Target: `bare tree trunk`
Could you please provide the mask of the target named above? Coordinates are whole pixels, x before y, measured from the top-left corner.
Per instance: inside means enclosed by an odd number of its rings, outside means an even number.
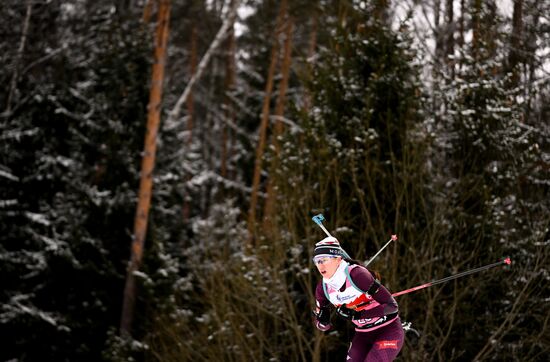
[[[225,91],[226,93],[224,99],[224,114],[229,123],[233,123],[235,118],[235,114],[229,94],[234,90],[236,74],[235,56],[236,42],[234,31],[232,30],[229,36],[227,47],[226,72],[225,77]],[[227,125],[228,122],[225,122],[222,131],[222,147],[221,156],[220,175],[224,178],[228,178],[228,160],[231,156],[232,150],[231,151],[230,131]]]
[[[194,102],[193,93],[191,90],[186,101],[187,113],[187,136],[185,140],[185,146],[188,150],[192,143],[194,116]],[[194,77],[196,73],[197,63],[197,27],[194,21],[191,32],[190,59],[189,69],[190,75],[190,79]],[[182,210],[182,221],[186,223],[190,215],[190,204],[185,194],[184,195]],[[186,181],[190,179],[189,174],[185,178]]]
[[[346,2],[338,2],[338,16],[337,14],[338,22],[342,28],[343,27],[344,27],[347,21],[348,13],[348,11],[350,6],[351,5]],[[336,49],[337,51],[338,49],[338,45]]]
[[[273,160],[272,169],[276,169],[278,166],[280,154],[280,144],[278,138],[282,135],[284,127],[283,125],[282,118],[284,114],[284,108],[286,99],[286,95],[290,73],[291,60],[292,42],[293,19],[289,17],[286,28],[285,33],[284,54],[281,69],[282,78],[279,87],[279,92],[275,112],[276,121],[274,133],[272,137],[272,144],[274,145],[275,153]],[[263,225],[265,230],[271,230],[272,224],[272,218],[274,210],[274,206],[276,197],[276,191],[273,187],[271,180],[268,180],[265,205],[264,206],[264,212]]]
[[[122,333],[130,334],[133,317],[133,312],[137,293],[134,272],[138,271],[141,265],[144,244],[146,235],[153,183],[153,172],[155,163],[157,134],[160,122],[161,101],[166,59],[166,51],[169,29],[170,7],[170,0],[159,0],[159,7],[157,28],[156,32],[155,61],[152,68],[152,78],[148,108],[148,117],[143,158],[142,157],[141,174],[138,203],[135,217],[134,230],[131,252],[131,258],[127,274],[123,303],[120,329]]]
[[[508,69],[513,73],[512,80],[514,84],[518,84],[519,80],[519,76],[518,71],[515,67],[520,63],[521,57],[522,44],[523,30],[523,0],[514,0],[513,14],[512,23],[512,31],[510,41],[510,50],[508,60]]]
[[[318,10],[313,13],[311,33],[310,33],[308,50],[307,57],[307,65],[308,72],[307,76],[311,78],[312,74],[313,64],[317,42],[318,23],[319,15]],[[312,101],[310,92],[306,88],[304,96],[303,109],[307,113],[311,107]]]
[[[494,35],[497,30],[497,26],[496,21],[498,15],[497,6],[494,0],[485,0],[484,4],[487,8],[488,14],[487,18],[491,21],[481,21],[485,27],[483,29],[483,39],[486,44],[488,53],[487,55],[490,59],[496,57],[498,45],[496,39]],[[495,64],[492,68],[493,76],[503,69]]]
[[[445,60],[447,67],[450,71],[451,78],[454,78],[455,71],[454,68],[455,60],[450,58],[454,53],[454,36],[455,32],[454,17],[454,10],[453,8],[454,4],[454,0],[447,0],[446,5],[446,21],[447,27],[445,56]]]
[[[537,74],[537,64],[539,61],[536,54],[537,50],[536,40],[537,36],[535,32],[539,29],[540,18],[544,16],[544,12],[535,10],[530,13],[532,13],[532,18],[530,26],[533,30],[529,31],[525,30],[524,38],[525,38],[523,49],[524,49],[526,53],[525,68],[526,66],[525,83],[525,94],[526,100],[524,110],[525,108],[525,115],[524,119],[527,120],[531,118],[531,113],[535,104],[538,92],[537,79],[536,72]],[[536,1],[534,5],[535,9],[539,7],[544,7],[543,2]]]
[[[278,138],[283,132],[284,128],[282,118],[284,114],[284,109],[286,101],[286,95],[288,87],[292,56],[291,58],[292,50],[292,38],[294,25],[293,20],[290,16],[286,27],[283,60],[281,70],[282,79],[279,87],[279,91],[277,103],[275,109],[276,122],[275,125],[275,133],[273,139],[273,143],[278,157],[280,150],[280,146]]]
[[[190,89],[188,97],[186,101],[187,115],[187,137],[185,141],[187,147],[191,145],[192,139],[192,134],[194,126],[194,96],[192,91]],[[189,73],[190,71],[190,79],[195,76],[197,68],[197,27],[195,22],[192,27],[191,33],[190,56]]]
[[[153,0],[147,0],[145,6],[144,4],[142,19],[145,23],[149,23],[152,14],[153,8]]]
[[[481,39],[480,28],[481,6],[482,8],[481,0],[473,0],[472,19],[472,29],[473,33],[472,42],[472,56],[475,60],[479,60],[479,43]]]
[[[384,24],[388,24],[389,19],[388,16],[389,16],[388,11],[390,3],[390,0],[375,0],[374,3],[375,4],[374,11],[374,17],[378,19]]]
[[[23,24],[20,42],[19,47],[17,51],[16,59],[14,65],[14,72],[12,76],[8,93],[6,107],[6,114],[9,114],[11,110],[11,105],[12,99],[16,90],[20,67],[21,62],[24,50],[26,44],[31,15],[32,15],[32,5],[31,1],[27,1],[25,18]]]
[[[262,167],[262,160],[264,153],[269,115],[270,103],[273,84],[273,80],[279,56],[279,37],[281,25],[286,13],[287,0],[282,0],[278,16],[276,22],[276,28],[271,53],[271,57],[265,90],[259,134],[259,139],[256,151],[255,163],[249,211],[248,214],[248,229],[249,235],[248,244],[250,246],[255,235],[256,223],[256,209],[257,205],[261,171]]]
[[[458,44],[458,49],[460,53],[458,68],[461,70],[464,57],[465,43],[465,35],[464,37],[465,31],[465,0],[460,0],[460,16],[459,27]]]
[[[440,19],[441,5],[441,0],[433,0],[433,8],[434,20],[433,33],[435,41],[434,60],[434,65],[432,68],[432,77],[438,80],[441,76],[442,68],[444,53],[444,40],[443,42],[444,35]],[[433,82],[432,101],[432,112],[437,115],[436,109],[440,107],[439,95],[441,91],[441,86],[439,81]]]
[[[219,136],[219,130],[218,125],[219,118],[214,116],[212,112],[208,112],[205,117],[204,121],[200,122],[201,136],[201,143],[202,159],[204,160],[205,170],[212,172],[214,169],[214,151],[215,147],[214,142],[217,146],[218,140],[214,141],[214,135]],[[200,211],[203,218],[208,217],[208,213],[217,188],[212,187],[207,183],[202,183],[200,187]],[[209,93],[204,97],[209,100],[215,100],[218,85],[216,76],[212,76],[208,78],[209,83],[207,88]],[[220,74],[220,61],[219,57],[212,58],[212,67],[211,65],[212,74]]]
[[[444,42],[443,40],[444,36],[440,19],[441,5],[441,0],[434,0],[434,5],[433,9],[434,17],[434,26],[435,48],[435,60],[436,64],[441,64],[443,63],[441,58],[444,53]]]

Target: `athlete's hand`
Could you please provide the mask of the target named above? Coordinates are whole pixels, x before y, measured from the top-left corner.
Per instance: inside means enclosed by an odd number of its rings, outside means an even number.
[[[316,311],[312,311],[312,313],[315,318],[316,322],[318,322],[323,325],[330,325],[330,316],[331,318],[330,312],[330,308],[326,307],[322,307],[324,308],[317,308],[317,310]]]
[[[326,331],[331,330],[332,326],[330,322],[330,309],[326,307],[322,308],[320,308],[317,312],[315,311],[312,312],[315,318],[315,324],[318,329],[322,331]]]
[[[358,314],[355,310],[347,308],[345,303],[344,305],[339,306],[336,310],[339,315],[344,318],[347,319],[351,320],[358,316]]]

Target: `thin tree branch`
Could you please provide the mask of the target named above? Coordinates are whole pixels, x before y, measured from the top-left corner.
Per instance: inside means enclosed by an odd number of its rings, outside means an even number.
[[[32,13],[32,6],[31,2],[27,1],[26,13],[24,21],[23,26],[20,43],[19,47],[17,51],[17,56],[15,62],[15,69],[11,79],[9,91],[7,99],[6,109],[6,113],[10,112],[12,98],[15,91],[18,75],[19,77],[19,67],[23,53],[26,43],[28,32],[30,20]]]
[[[191,78],[184,91],[169,114],[167,121],[169,125],[178,118],[181,111],[181,108],[186,101],[194,85],[202,75],[213,53],[219,46],[229,33],[228,30],[234,23],[236,18],[238,6],[240,5],[241,0],[234,0],[233,5],[228,16],[222,25],[206,53],[204,55],[200,62],[196,72]]]

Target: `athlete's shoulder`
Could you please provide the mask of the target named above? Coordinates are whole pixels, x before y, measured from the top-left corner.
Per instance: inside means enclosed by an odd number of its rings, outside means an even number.
[[[355,283],[360,282],[365,282],[369,284],[374,280],[374,278],[371,272],[364,266],[356,264],[352,265],[350,265],[349,272],[349,274],[351,278]]]

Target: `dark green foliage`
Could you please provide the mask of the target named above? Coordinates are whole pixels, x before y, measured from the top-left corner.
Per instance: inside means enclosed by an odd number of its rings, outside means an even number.
[[[321,199],[316,202],[334,212],[334,217],[357,230],[389,232],[395,227],[393,221],[399,211],[395,208],[396,186],[393,182],[397,176],[399,184],[406,181],[410,157],[421,157],[420,153],[411,155],[412,150],[408,139],[419,121],[418,83],[414,69],[408,65],[410,58],[408,41],[380,26],[361,27],[358,31],[349,30],[355,26],[350,24],[348,28],[339,30],[333,46],[322,53],[313,75],[311,85],[314,107],[304,121],[303,145],[290,142],[283,147],[281,178],[287,177],[294,170],[299,170],[297,177],[304,177],[303,167],[312,169],[306,184],[310,184]],[[342,201],[327,196],[334,193],[341,194]],[[306,165],[296,169],[293,161]],[[373,225],[369,218],[376,220]]]
[[[541,293],[536,286],[546,256],[540,254],[535,258],[538,242],[544,238],[542,231],[547,227],[549,218],[539,211],[548,209],[547,194],[537,168],[542,156],[537,140],[542,129],[526,125],[522,102],[523,87],[512,87],[511,74],[504,73],[505,61],[501,54],[495,54],[494,41],[499,36],[485,34],[472,52],[477,59],[467,56],[457,60],[462,65],[455,78],[444,86],[441,93],[442,111],[436,115],[441,132],[436,149],[444,158],[434,157],[440,168],[435,178],[440,185],[447,207],[444,217],[449,220],[446,227],[450,261],[457,265],[468,259],[478,265],[511,255],[513,270],[500,277],[491,273],[478,281],[462,281],[457,287],[464,290],[457,295],[460,301],[478,301],[470,304],[459,302],[453,314],[475,316],[475,323],[466,318],[452,318],[453,324],[448,337],[449,346],[464,343],[464,336],[468,336],[460,357],[469,360],[497,355],[515,355],[527,360],[537,360],[537,352],[527,347],[521,352],[511,350],[522,344],[520,336],[530,335],[524,324],[512,329],[511,324],[524,318],[524,312],[516,308],[521,303],[528,315],[539,304]],[[533,321],[532,329],[543,328],[543,320]],[[534,202],[533,195],[540,195],[539,202]],[[441,313],[447,309],[442,306]],[[495,342],[501,339],[507,342]]]
[[[330,47],[320,53],[313,74],[309,89],[313,99],[311,111],[301,116],[300,131],[291,130],[284,140],[280,158],[280,167],[273,176],[281,194],[281,225],[303,225],[302,220],[309,220],[314,213],[322,211],[327,218],[329,227],[344,244],[347,251],[357,258],[363,260],[374,253],[392,233],[398,233],[404,240],[412,240],[425,225],[426,210],[421,207],[422,180],[426,177],[423,167],[423,140],[414,136],[420,121],[421,101],[417,70],[410,62],[413,55],[409,40],[374,21],[359,25],[350,20],[346,27],[338,29]],[[328,360],[343,359],[348,346],[346,336],[323,346],[328,352]],[[313,232],[314,237],[303,238],[302,256],[308,259],[313,242],[323,237],[321,232]],[[380,267],[387,283],[395,285],[398,273],[382,263]],[[388,255],[397,256],[394,248],[381,259],[390,260]],[[297,233],[309,235],[312,231],[308,228]],[[318,280],[314,273],[309,282]]]
[[[71,37],[57,37],[50,31],[60,24],[68,25],[55,10],[41,25],[51,24],[49,29],[30,28],[29,49],[48,44],[32,42],[41,33],[51,34],[52,47],[65,45],[65,50],[28,72],[21,74],[17,84],[17,93],[26,96],[13,98],[12,112],[4,115],[2,126],[2,170],[13,176],[0,182],[1,193],[15,202],[1,208],[1,264],[2,280],[0,329],[3,337],[2,359],[18,358],[22,360],[98,360],[105,341],[108,327],[118,325],[126,260],[128,256],[138,177],[139,151],[142,147],[148,91],[149,66],[149,49],[137,22],[119,22],[117,17],[107,17],[105,13],[91,13],[84,26],[73,24]],[[25,55],[31,58],[24,63],[32,63],[34,57],[31,51]],[[44,21],[47,15],[39,13]]]
[[[401,316],[422,333],[417,342],[407,339],[400,361],[543,360],[548,356],[548,261],[549,189],[548,80],[538,78],[543,60],[536,51],[548,43],[539,14],[547,14],[545,2],[524,0],[524,36],[520,41],[515,75],[507,70],[509,21],[491,1],[465,1],[464,18],[453,18],[468,34],[479,18],[475,47],[467,38],[460,46],[456,27],[453,59],[421,59],[410,37],[417,31],[412,24],[389,24],[393,1],[289,0],[289,13],[294,19],[292,67],[280,154],[272,147],[267,150],[262,176],[276,191],[276,214],[253,248],[247,248],[246,214],[267,72],[280,1],[244,1],[252,10],[237,41],[237,74],[235,87],[226,89],[226,43],[216,51],[202,79],[193,87],[195,125],[189,138],[185,108],[173,124],[161,123],[155,171],[155,182],[143,263],[137,275],[138,289],[132,337],[119,335],[118,327],[135,211],[147,110],[154,24],[142,24],[136,1],[11,1],[0,14],[0,82],[6,86],[0,92],[0,359],[24,361],[322,361],[343,360],[353,331],[344,321],[335,321],[336,331],[322,336],[311,324],[312,294],[319,277],[309,255],[314,243],[325,236],[310,217],[323,211],[327,227],[356,259],[367,260],[396,232],[400,239],[385,250],[371,266],[382,274],[382,283],[393,292],[512,256],[512,266],[475,274],[398,298]],[[189,81],[191,26],[197,25],[199,61],[223,20],[224,1],[172,1],[172,15],[162,121]],[[222,130],[227,129],[232,151],[227,179],[220,176]],[[28,3],[33,7],[24,51],[18,52]],[[308,52],[315,18],[317,22],[315,55]],[[271,100],[272,112],[277,96],[280,77],[278,69]],[[189,205],[189,216],[183,217],[184,199]],[[236,116],[227,127],[229,107]]]

